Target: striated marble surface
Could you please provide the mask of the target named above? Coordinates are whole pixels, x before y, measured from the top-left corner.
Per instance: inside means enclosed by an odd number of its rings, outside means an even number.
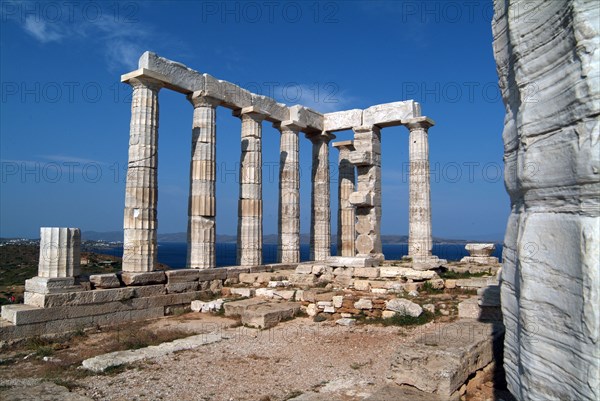
[[[532,1],[496,0],[493,27],[495,57],[506,110],[504,132],[505,184],[511,199],[512,209],[507,226],[503,253],[502,288],[502,310],[506,327],[504,362],[509,389],[520,400],[600,400],[600,348],[598,343],[600,331],[600,156],[599,131],[600,97],[599,26],[600,2],[578,0]]]

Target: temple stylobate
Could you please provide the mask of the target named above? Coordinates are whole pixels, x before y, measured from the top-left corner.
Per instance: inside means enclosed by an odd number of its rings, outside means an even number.
[[[280,131],[280,161],[278,227],[278,261],[282,263],[300,263],[300,212],[299,141],[307,139],[312,143],[312,182],[310,244],[311,259],[319,261],[330,258],[331,229],[329,151],[332,146],[338,148],[340,169],[338,224],[338,255],[365,257],[383,260],[381,237],[381,133],[387,127],[403,125],[409,128],[410,179],[409,184],[409,255],[415,268],[426,269],[439,266],[440,262],[432,253],[430,187],[428,149],[428,130],[434,122],[421,114],[419,103],[411,100],[376,105],[363,110],[357,109],[323,114],[303,106],[287,106],[265,96],[252,93],[236,85],[193,70],[148,51],[141,56],[138,69],[122,76],[122,80],[133,87],[128,166],[125,198],[123,271],[134,273],[152,272],[157,267],[157,174],[159,113],[158,94],[161,89],[166,88],[186,95],[191,104],[192,142],[188,212],[188,268],[216,268],[216,112],[219,107],[231,109],[233,116],[241,119],[240,149],[240,175],[237,241],[237,264],[243,266],[262,265],[263,210],[262,187],[262,124],[269,122]],[[354,141],[332,142],[335,131],[354,130]]]

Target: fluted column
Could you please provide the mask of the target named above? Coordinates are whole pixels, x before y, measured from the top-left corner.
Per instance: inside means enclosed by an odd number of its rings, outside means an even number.
[[[124,217],[124,249],[122,266],[123,272],[147,272],[155,270],[157,259],[157,198],[158,126],[159,116],[158,93],[162,85],[158,81],[142,76],[133,77],[127,81],[133,88],[131,107],[131,117],[128,164]]]
[[[80,275],[80,245],[81,237],[79,228],[42,227],[40,230],[40,249],[38,271],[38,277],[51,278],[65,278],[76,277]]]
[[[299,191],[300,187],[299,172],[299,132],[304,126],[295,121],[285,121],[274,125],[281,132],[280,143],[279,197],[278,218],[278,262],[283,263],[300,263],[300,196]]]
[[[216,182],[216,107],[220,102],[213,98],[201,96],[198,91],[188,97],[194,108],[192,130],[192,146],[190,168],[190,185],[188,209],[187,246],[187,267],[200,269],[216,267]]]
[[[329,141],[335,138],[335,135],[327,132],[317,134],[313,134],[308,136],[312,143],[312,186],[311,209],[310,252],[310,259],[317,261],[325,260],[330,257],[331,234],[330,221],[331,212],[330,209],[330,182],[329,159]]]
[[[357,168],[357,191],[350,196],[350,203],[356,207],[356,249],[359,256],[370,257],[380,260],[385,259],[382,252],[381,233],[381,134],[379,126],[362,126],[353,128],[354,132],[354,150],[350,155],[350,160]]]
[[[422,269],[436,267],[443,261],[432,255],[431,207],[430,194],[430,177],[428,135],[428,128],[434,125],[433,121],[426,117],[417,117],[408,121],[406,125],[410,131],[409,140],[409,247],[409,256],[413,261],[413,267]]]
[[[262,198],[262,122],[267,115],[256,107],[247,107],[233,113],[241,118],[242,122],[241,135],[240,184],[240,195],[238,207],[237,259],[237,264],[243,266],[252,266],[262,264],[262,225],[263,221]]]
[[[338,210],[337,233],[337,255],[355,257],[355,208],[349,201],[350,195],[354,192],[356,179],[355,168],[349,159],[351,151],[355,149],[352,141],[333,142],[332,146],[339,150],[338,181]]]

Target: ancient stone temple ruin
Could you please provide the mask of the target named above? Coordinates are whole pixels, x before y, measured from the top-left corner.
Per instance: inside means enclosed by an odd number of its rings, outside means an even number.
[[[433,270],[446,262],[432,255],[431,214],[428,144],[428,130],[434,122],[422,115],[419,103],[411,100],[376,105],[363,110],[357,109],[324,114],[302,106],[288,106],[151,53],[141,55],[138,69],[122,76],[122,81],[133,87],[124,216],[124,248],[121,273],[79,275],[79,228],[41,228],[39,275],[26,282],[24,304],[3,306],[0,328],[3,340],[45,334],[57,334],[96,325],[106,325],[165,316],[175,308],[190,307],[191,301],[219,296],[223,292],[240,296],[273,295],[273,290],[231,287],[239,284],[254,286],[263,284],[308,287],[318,283],[337,288],[353,288],[375,294],[383,294],[414,290],[427,279],[439,285],[439,278]],[[157,270],[157,228],[159,91],[164,88],[184,94],[189,101],[192,124],[192,147],[188,211],[188,232],[187,269]],[[410,180],[409,252],[400,265],[384,260],[381,239],[381,135],[386,127],[404,125],[409,129]],[[237,252],[237,266],[216,268],[216,113],[219,108],[230,108],[234,117],[241,119]],[[263,216],[262,187],[262,126],[267,121],[280,131],[279,205],[278,216],[278,264],[264,265],[262,260]],[[299,141],[307,138],[312,144],[310,263],[300,264],[300,232]],[[329,151],[332,146],[339,150],[338,256],[330,255],[331,229]],[[335,132],[354,130],[354,140],[332,143]],[[302,291],[287,290],[277,295],[282,299],[302,301]],[[381,307],[383,303],[357,299],[358,304]]]
[[[336,131],[354,130],[354,140],[332,144],[340,151],[340,175],[338,225],[339,255],[383,259],[381,240],[381,132],[387,127],[403,125],[409,129],[410,180],[409,185],[409,255],[416,269],[438,268],[441,261],[432,255],[431,212],[428,143],[428,129],[434,125],[433,120],[421,115],[420,105],[412,100],[378,105],[362,110],[358,109],[322,114],[302,106],[287,107],[268,97],[252,93],[229,82],[222,81],[148,52],[140,58],[139,69],[123,76],[121,80],[133,86],[132,110],[124,222],[124,242],[123,269],[125,277],[155,271],[157,261],[157,144],[159,115],[158,94],[161,87],[185,94],[193,107],[192,144],[188,213],[188,268],[201,269],[216,267],[215,249],[216,183],[216,113],[218,107],[232,109],[234,116],[241,119],[240,178],[238,213],[237,264],[241,266],[262,265],[262,123],[269,122],[281,132],[280,145],[278,261],[282,263],[300,263],[299,142],[303,133],[312,143],[312,190],[310,240],[311,260],[322,261],[330,258],[330,186],[329,155],[330,143]]]

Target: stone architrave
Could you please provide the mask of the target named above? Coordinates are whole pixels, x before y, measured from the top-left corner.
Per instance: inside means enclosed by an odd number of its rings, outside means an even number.
[[[213,98],[202,96],[198,91],[187,97],[194,107],[192,131],[192,152],[190,166],[190,187],[188,208],[187,255],[187,267],[200,269],[216,267],[216,132],[216,108],[221,102]]]
[[[338,149],[339,153],[338,175],[338,213],[337,236],[337,256],[354,257],[356,253],[355,248],[355,209],[349,199],[355,188],[356,177],[354,165],[349,160],[351,152],[355,150],[353,141],[343,141],[333,143],[332,146]]]
[[[336,136],[327,132],[306,135],[312,141],[312,179],[311,214],[310,247],[310,260],[323,261],[330,257],[331,250],[330,203],[330,180],[329,157],[329,142]]]
[[[141,74],[125,81],[132,86],[133,90],[131,106],[131,116],[128,163],[126,186],[124,218],[124,246],[122,266],[124,272],[149,272],[155,270],[157,262],[157,198],[158,194],[157,181],[159,111],[158,98],[158,93],[163,84],[159,81]]]
[[[421,270],[436,268],[446,262],[432,255],[431,203],[430,198],[430,169],[429,162],[428,129],[435,124],[431,119],[423,116],[408,120],[406,124],[410,132],[409,139],[409,237],[408,252],[413,264],[413,268]]]
[[[238,209],[237,264],[243,266],[252,266],[262,264],[262,227],[263,221],[262,198],[262,121],[266,118],[267,113],[254,106],[250,106],[233,113],[242,119],[241,136],[240,185],[240,195]]]
[[[300,263],[300,208],[299,145],[299,131],[306,127],[295,121],[288,120],[274,125],[281,132],[280,143],[279,197],[278,218],[278,253],[277,260],[281,263]]]
[[[382,261],[384,257],[382,252],[381,235],[380,229],[381,223],[381,134],[379,126],[363,126],[354,128],[354,150],[350,155],[350,162],[356,166],[357,172],[357,189],[349,198],[349,202],[356,207],[356,239],[355,244],[358,256],[369,257]]]

